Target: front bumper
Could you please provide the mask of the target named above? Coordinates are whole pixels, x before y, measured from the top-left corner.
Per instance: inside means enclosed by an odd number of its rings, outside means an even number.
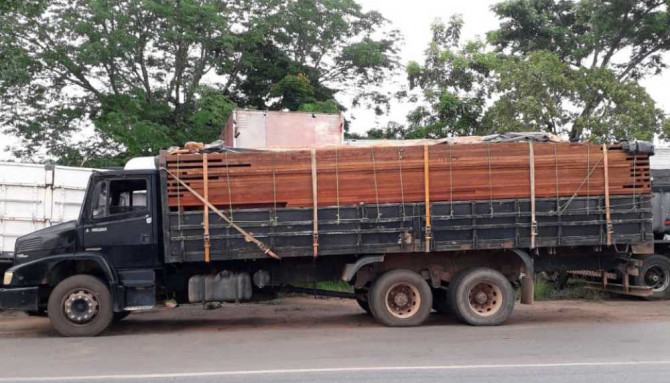
[[[13,261],[14,261],[13,257],[8,254],[4,253],[0,253],[0,275],[3,275],[6,270],[13,266]]]
[[[9,310],[11,309],[29,311],[37,311],[39,308],[39,287],[27,287],[23,288],[4,288],[0,289],[0,310]]]

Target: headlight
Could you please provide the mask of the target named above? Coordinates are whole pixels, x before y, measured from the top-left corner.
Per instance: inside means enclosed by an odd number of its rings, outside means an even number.
[[[8,271],[4,273],[3,284],[7,286],[11,284],[13,277],[13,272],[9,271]]]

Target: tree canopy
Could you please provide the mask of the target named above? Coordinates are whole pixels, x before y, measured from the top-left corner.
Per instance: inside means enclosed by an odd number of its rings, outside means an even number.
[[[356,102],[365,102],[381,111],[389,97],[379,90],[384,79],[398,67],[396,55],[398,35],[378,12],[364,12],[354,0],[29,0],[3,3],[0,24],[0,122],[6,132],[20,137],[23,143],[14,150],[17,155],[28,159],[44,153],[62,163],[98,166],[122,163],[128,157],[154,154],[160,149],[189,140],[210,141],[217,137],[234,107],[335,112],[345,108],[334,97],[345,88],[354,94]]]
[[[190,141],[211,141],[218,136],[234,107],[333,113],[345,110],[340,93],[381,115],[388,110],[391,97],[384,85],[399,67],[397,56],[400,36],[378,12],[366,12],[353,0],[12,0],[0,3],[0,124],[3,132],[21,138],[14,154],[29,160],[53,159],[63,164],[103,166],[123,163],[128,157],[154,154],[161,148]],[[434,22],[424,60],[410,61],[405,68],[412,97],[421,101],[404,122],[369,131],[368,137],[416,138],[538,130],[567,135],[572,139],[666,138],[670,132],[670,120],[639,83],[668,69],[664,56],[670,49],[670,0],[505,0],[491,7],[502,23],[483,40],[462,41],[462,18]]]
[[[629,138],[652,139],[656,136],[665,137],[670,128],[668,116],[662,111],[639,83],[641,79],[658,74],[668,67],[662,55],[670,50],[670,0],[507,0],[496,4],[492,9],[501,20],[500,28],[488,33],[486,41],[462,42],[459,35],[464,22],[457,16],[444,23],[438,20],[432,27],[433,36],[422,65],[415,61],[408,63],[407,72],[410,86],[421,90],[423,103],[409,114],[407,127],[391,126],[387,129],[372,131],[373,136],[399,137],[436,137],[467,134],[487,134],[495,132],[539,130],[568,135],[573,140],[586,139],[607,140]]]

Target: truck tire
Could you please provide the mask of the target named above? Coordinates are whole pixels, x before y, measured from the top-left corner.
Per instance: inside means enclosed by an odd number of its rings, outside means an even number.
[[[418,274],[409,270],[392,270],[382,275],[374,284],[369,294],[369,303],[371,312],[377,321],[389,327],[405,327],[421,325],[429,316],[432,306],[432,292],[426,281]]]
[[[358,304],[367,314],[371,315],[370,306],[368,301],[368,297],[369,291],[366,289],[355,289],[354,292],[356,296],[356,300]]]
[[[438,289],[433,289],[433,308],[436,312],[440,314],[447,315],[451,313],[451,311],[448,302],[447,291],[441,288],[436,288]]]
[[[652,295],[646,298],[654,300],[669,299],[670,297],[670,261],[666,256],[655,254],[643,258],[643,265],[638,276],[634,277],[634,285],[647,286],[652,288]]]
[[[451,309],[462,322],[475,326],[493,326],[502,324],[512,313],[514,305],[514,291],[510,281],[497,271],[487,268],[474,268],[459,273],[450,283],[448,294],[448,299]]]
[[[96,336],[106,329],[112,322],[114,316],[111,293],[105,284],[98,278],[88,275],[75,275],[60,282],[50,294],[48,302],[48,315],[53,328],[63,336],[72,337],[81,337]]]

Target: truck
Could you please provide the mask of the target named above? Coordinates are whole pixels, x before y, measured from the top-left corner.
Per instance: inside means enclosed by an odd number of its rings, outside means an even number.
[[[654,247],[654,254],[649,256],[645,257],[638,274],[632,278],[632,282],[636,284],[648,286],[652,289],[651,299],[670,299],[670,169],[652,169],[651,173],[653,178],[652,187],[652,200]]]
[[[13,266],[4,273],[0,297],[0,308],[47,314],[54,329],[63,336],[95,336],[134,311],[151,309],[167,298],[181,303],[244,302],[266,293],[320,281],[342,280],[352,285],[351,297],[382,325],[397,327],[422,325],[432,310],[454,313],[462,322],[475,326],[502,325],[515,308],[515,288],[521,288],[521,304],[533,302],[533,275],[544,270],[590,270],[599,276],[599,288],[650,297],[659,286],[629,282],[640,277],[645,258],[655,257],[649,158],[654,147],[640,141],[606,145],[541,142],[526,138],[521,142],[482,142],[463,145],[445,140],[411,145],[296,150],[250,151],[210,148],[164,152],[145,165],[92,173],[78,219],[39,230],[16,240]]]

